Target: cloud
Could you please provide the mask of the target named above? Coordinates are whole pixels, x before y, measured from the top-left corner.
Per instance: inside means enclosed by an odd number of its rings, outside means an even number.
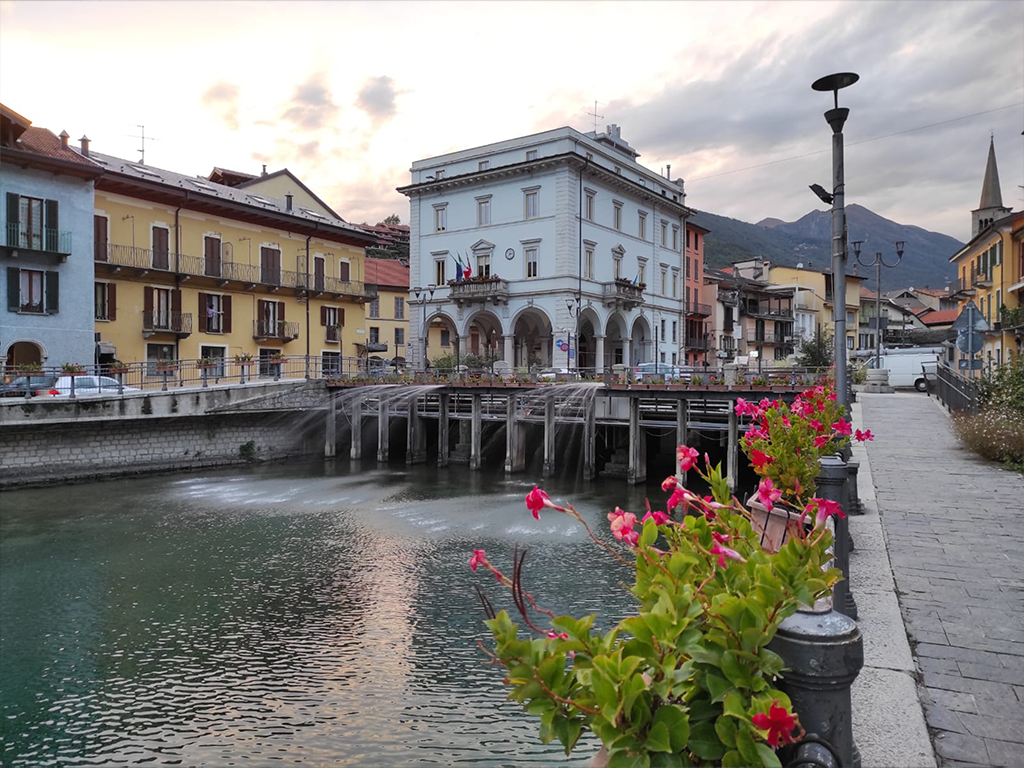
[[[201,99],[204,106],[219,114],[221,119],[229,129],[235,130],[239,129],[238,110],[238,102],[240,94],[240,87],[233,83],[223,80],[215,83],[202,95]]]
[[[396,113],[395,97],[401,93],[395,89],[393,79],[388,76],[368,77],[359,93],[356,102],[357,106],[365,112],[373,121],[377,125],[390,120]]]
[[[327,127],[341,110],[333,100],[326,79],[326,72],[318,72],[310,75],[305,82],[297,86],[288,106],[281,117],[303,130],[315,131]]]

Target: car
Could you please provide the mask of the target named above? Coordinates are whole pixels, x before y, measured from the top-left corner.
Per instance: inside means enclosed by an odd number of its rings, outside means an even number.
[[[677,366],[665,363],[646,362],[638,364],[634,369],[634,377],[638,380],[642,380],[657,377],[663,377],[666,381],[681,380],[689,380],[691,374],[691,370],[685,370]]]
[[[10,382],[0,385],[0,397],[25,397],[50,396],[58,394],[55,387],[58,377],[54,375],[39,374],[37,375],[19,376]]]
[[[575,378],[575,372],[563,367],[553,367],[543,369],[538,376],[539,381],[552,381],[572,379]]]
[[[72,387],[71,381],[74,377],[74,391],[76,396],[106,394],[117,394],[121,391],[126,392],[136,392],[141,390],[133,387],[125,386],[119,391],[119,382],[115,378],[108,376],[78,375],[73,377],[69,376],[62,376],[57,379],[54,389],[61,396],[70,396]]]

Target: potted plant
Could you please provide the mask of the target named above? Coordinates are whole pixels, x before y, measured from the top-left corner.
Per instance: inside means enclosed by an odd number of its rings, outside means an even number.
[[[757,390],[762,391],[770,389],[769,382],[765,376],[760,375],[754,377],[751,381],[750,388],[753,390]]]
[[[541,606],[524,587],[523,551],[517,550],[508,576],[489,561],[484,550],[474,550],[469,567],[490,571],[501,587],[510,589],[520,622],[515,624],[506,610],[496,611],[483,590],[479,590],[495,644],[483,648],[491,663],[505,668],[509,696],[540,721],[541,742],[558,740],[569,755],[585,730],[601,740],[607,765],[689,765],[780,766],[775,750],[804,735],[788,696],[775,686],[783,671],[784,660],[766,647],[782,620],[829,591],[841,576],[837,568],[826,569],[832,535],[825,523],[831,510],[811,508],[810,524],[787,541],[778,556],[764,551],[746,509],[729,494],[725,477],[705,459],[705,470],[696,469],[713,493],[704,498],[678,485],[673,475],[661,487],[672,492],[664,512],[648,509],[643,517],[617,508],[608,515],[613,542],[597,536],[571,504],[559,506],[537,487],[525,499],[535,519],[543,509],[565,514],[579,523],[602,550],[636,573],[630,590],[637,601],[636,611],[606,632],[594,630],[595,617],[558,616]],[[697,451],[681,445],[677,454],[681,472],[696,468]],[[672,519],[672,511],[689,513],[683,520]]]
[[[171,373],[177,371],[178,365],[177,361],[164,359],[156,361],[155,370],[159,373]]]
[[[86,373],[84,366],[79,364],[66,362],[62,364],[61,369],[62,376],[73,376],[82,375]]]
[[[253,363],[253,357],[251,353],[239,353],[234,356],[234,361],[237,366],[244,367],[251,366]]]
[[[130,369],[128,364],[118,359],[116,359],[111,362],[109,370],[110,374],[123,374],[128,373]]]
[[[43,370],[41,363],[21,363],[16,366],[16,370],[20,373],[29,374],[40,372]]]
[[[205,357],[198,360],[196,366],[200,370],[211,370],[217,367],[217,362],[213,358]]]

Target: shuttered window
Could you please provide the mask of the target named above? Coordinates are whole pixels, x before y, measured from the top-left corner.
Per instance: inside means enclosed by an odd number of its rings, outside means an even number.
[[[59,310],[59,272],[23,269],[15,267],[8,267],[7,275],[8,283],[8,311],[13,312],[48,314],[56,314]]]

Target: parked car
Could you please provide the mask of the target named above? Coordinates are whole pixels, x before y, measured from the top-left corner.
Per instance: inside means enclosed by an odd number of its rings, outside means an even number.
[[[551,381],[572,379],[575,378],[575,372],[571,371],[567,368],[561,367],[544,368],[539,374],[537,378],[541,381]]]
[[[638,380],[648,379],[654,377],[662,377],[667,381],[672,381],[679,380],[688,381],[691,374],[691,370],[665,363],[646,362],[636,365],[634,369],[634,377]]]
[[[104,376],[80,375],[76,377],[64,376],[59,377],[54,388],[60,396],[71,396],[71,379],[75,379],[74,388],[76,397],[81,395],[118,394],[119,388],[118,382],[114,377]],[[133,387],[123,386],[123,392],[136,392],[141,390]]]
[[[58,394],[55,388],[58,377],[54,375],[30,375],[28,376],[20,376],[9,382],[0,386],[0,397],[23,397],[50,396]]]
[[[928,391],[928,380],[922,367],[925,364],[936,363],[943,352],[943,347],[920,347],[918,348],[896,348],[884,350],[881,357],[881,365],[877,356],[872,356],[866,363],[867,369],[887,369],[889,373],[889,385],[893,387],[914,387],[919,391],[924,392]]]

